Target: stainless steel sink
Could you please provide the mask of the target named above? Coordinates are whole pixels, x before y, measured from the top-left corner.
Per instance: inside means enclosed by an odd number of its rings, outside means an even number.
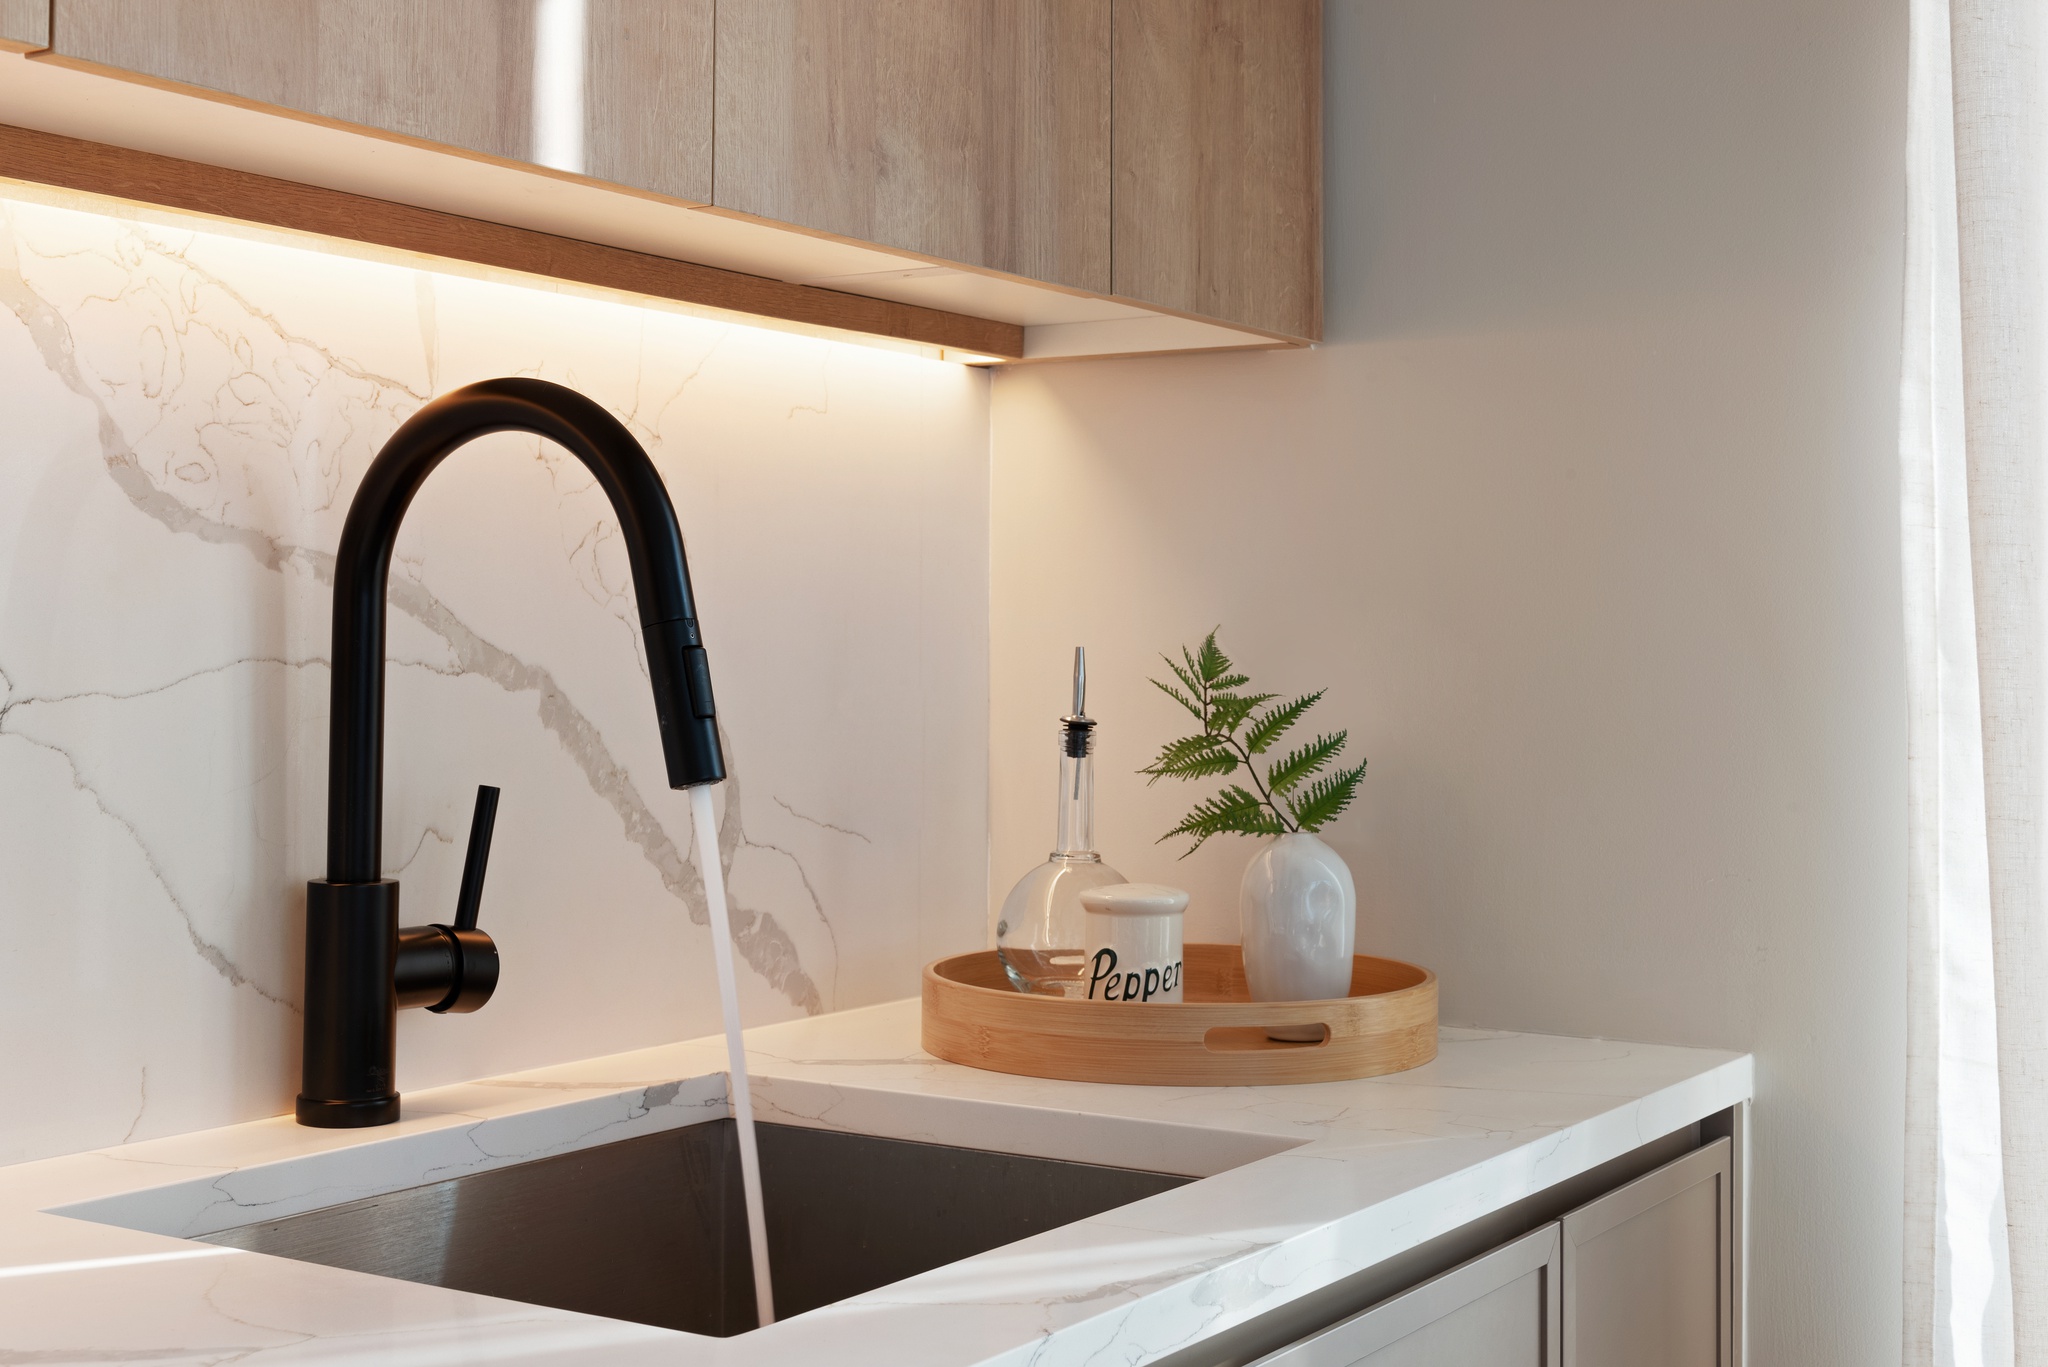
[[[729,1337],[756,1327],[734,1121],[719,1120],[206,1235],[210,1242],[337,1267],[696,1333]],[[758,1128],[777,1315],[786,1318],[1186,1183],[1186,1177],[777,1125]]]

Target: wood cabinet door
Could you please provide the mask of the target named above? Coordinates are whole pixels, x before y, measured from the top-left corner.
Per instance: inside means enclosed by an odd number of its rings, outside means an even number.
[[[48,40],[49,5],[46,0],[0,0],[0,49],[15,51],[35,50],[45,46]]]
[[[1559,1367],[1560,1230],[1551,1223],[1402,1294],[1259,1360],[1255,1367],[1489,1367]]]
[[[217,91],[250,101],[514,160],[534,161],[697,203],[709,202],[711,184],[713,0],[427,0],[55,0],[51,38],[56,58]]]
[[[1321,337],[1321,8],[1319,0],[1115,0],[1114,201],[1114,292],[1122,296],[1296,338]]]
[[[722,208],[854,239],[1096,292],[1110,289],[1111,0],[719,0],[717,14],[717,100],[714,202]]]
[[[1562,1320],[1565,1367],[1732,1367],[1733,1251],[1731,1144],[1723,1138],[1573,1211],[1562,1220]]]

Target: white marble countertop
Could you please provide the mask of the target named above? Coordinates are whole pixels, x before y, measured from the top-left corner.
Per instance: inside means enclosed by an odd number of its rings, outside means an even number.
[[[0,1169],[0,1362],[598,1363],[923,1365],[1142,1363],[1267,1311],[1751,1096],[1750,1057],[1719,1051],[1445,1028],[1439,1058],[1411,1072],[1355,1082],[1238,1089],[1115,1087],[1011,1077],[938,1062],[918,1049],[917,1003],[907,1001],[753,1030],[748,1040],[762,1120],[1202,1176],[1197,1182],[733,1339],[705,1338],[190,1242],[197,1235],[729,1114],[720,1042],[701,1040],[407,1095],[403,1122],[377,1131],[311,1131],[281,1118]]]

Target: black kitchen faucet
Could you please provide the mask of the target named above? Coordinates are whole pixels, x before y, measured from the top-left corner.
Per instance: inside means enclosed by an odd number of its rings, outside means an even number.
[[[480,789],[455,924],[399,928],[397,880],[381,878],[381,815],[386,598],[390,561],[400,521],[423,481],[453,450],[486,433],[521,430],[552,440],[583,462],[608,496],[628,551],[669,781],[677,789],[725,778],[707,661],[695,615],[682,537],[671,501],[648,455],[620,423],[597,404],[569,389],[537,379],[507,378],[468,385],[428,404],[402,425],[373,460],[349,509],[334,569],[327,877],[308,883],[303,1079],[295,1110],[300,1124],[335,1129],[396,1122],[401,1106],[394,1084],[396,1013],[403,1006],[424,1006],[435,1012],[475,1010],[488,1000],[499,977],[496,947],[475,925],[498,790]]]

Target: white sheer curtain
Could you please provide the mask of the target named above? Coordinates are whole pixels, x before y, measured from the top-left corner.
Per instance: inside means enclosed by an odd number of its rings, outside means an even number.
[[[1910,715],[1910,971],[1904,1360],[1907,1364],[2048,1366],[2048,864],[2048,503],[2048,82],[2043,79],[2048,0],[1911,0],[1908,257],[1901,424],[1905,593]]]

